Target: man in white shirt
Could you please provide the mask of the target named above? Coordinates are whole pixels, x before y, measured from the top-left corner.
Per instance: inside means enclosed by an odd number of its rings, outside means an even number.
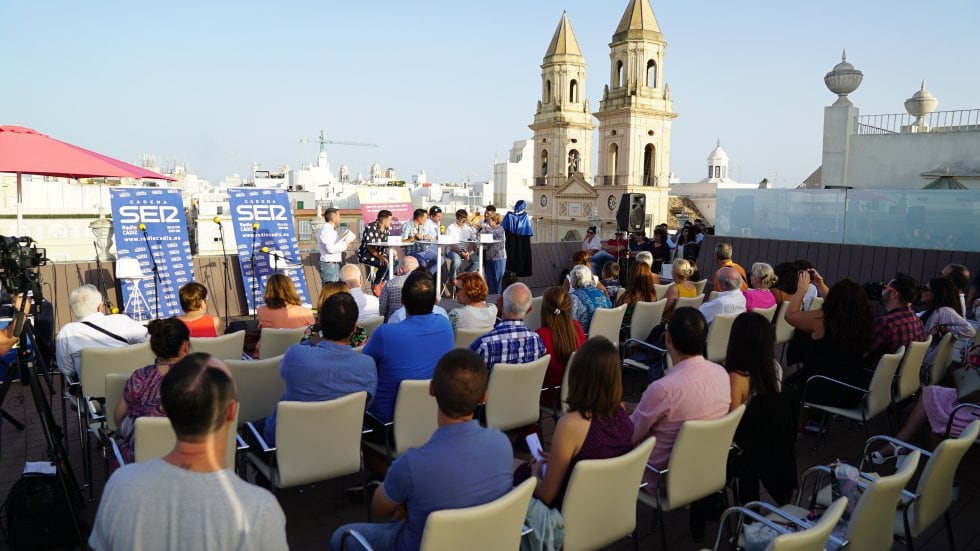
[[[148,337],[147,328],[123,314],[104,315],[103,310],[104,305],[102,295],[94,285],[87,284],[73,290],[69,295],[69,305],[73,316],[78,320],[64,325],[58,333],[55,343],[57,362],[60,371],[71,380],[78,380],[80,374],[81,350],[85,348],[117,348],[146,341]]]
[[[358,307],[359,313],[358,322],[362,322],[366,320],[380,315],[379,310],[379,300],[377,297],[364,293],[362,275],[360,266],[355,264],[347,264],[342,267],[340,275],[342,280],[347,284],[350,293],[353,297]]]
[[[708,324],[712,323],[717,314],[739,314],[746,311],[745,295],[741,292],[742,278],[738,271],[731,267],[725,267],[718,271],[718,283],[722,289],[715,299],[702,304],[699,309],[704,316]]]
[[[423,226],[423,231],[426,236],[430,238],[433,242],[437,240],[439,235],[441,235],[440,224],[443,214],[442,208],[433,205],[429,210],[429,215]],[[421,264],[424,260],[424,264],[429,271],[434,274],[436,270],[437,251],[438,245],[434,243],[424,251],[417,253]]]
[[[468,215],[466,209],[460,209],[455,214],[455,223],[446,228],[446,235],[458,243],[450,246],[446,256],[450,260],[449,281],[453,281],[463,265],[467,265],[462,271],[474,271],[478,269],[476,258],[470,258],[476,253],[476,246],[472,242],[475,238],[475,232],[468,222]]]
[[[340,269],[342,262],[342,253],[347,250],[349,245],[356,237],[352,232],[346,230],[341,235],[338,231],[339,211],[335,208],[327,208],[324,212],[325,222],[317,235],[317,242],[320,255],[319,268],[322,283],[340,281]]]

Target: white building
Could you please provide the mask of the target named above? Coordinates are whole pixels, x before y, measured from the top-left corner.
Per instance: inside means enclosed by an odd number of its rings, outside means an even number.
[[[512,208],[518,200],[524,200],[530,205],[533,201],[533,167],[534,145],[533,140],[519,140],[514,142],[506,161],[494,163],[493,174],[493,204],[499,208]]]
[[[729,156],[722,148],[719,141],[716,146],[707,157],[707,177],[695,183],[680,183],[670,182],[670,195],[686,197],[696,205],[708,225],[714,225],[716,217],[716,198],[718,189],[764,189],[768,187],[768,181],[759,184],[745,183],[738,182],[731,178]]]

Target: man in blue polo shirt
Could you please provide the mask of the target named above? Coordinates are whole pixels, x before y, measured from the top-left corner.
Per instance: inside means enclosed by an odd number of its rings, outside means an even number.
[[[430,394],[435,396],[438,406],[438,428],[423,447],[409,449],[392,464],[381,486],[375,491],[372,502],[373,515],[388,522],[348,524],[335,531],[331,540],[332,550],[339,551],[343,532],[356,529],[375,550],[415,550],[419,548],[425,523],[429,514],[436,511],[474,506],[494,501],[512,488],[512,447],[506,436],[496,428],[483,428],[473,417],[477,405],[485,400],[488,373],[481,357],[465,349],[455,349],[444,355],[435,368],[430,387]],[[350,540],[346,549],[363,549],[355,541]]]
[[[443,354],[454,348],[455,342],[451,324],[447,319],[433,313],[436,297],[435,283],[431,275],[423,271],[415,271],[409,275],[402,288],[402,299],[408,318],[398,324],[385,324],[376,329],[365,346],[364,353],[375,360],[378,373],[377,393],[370,410],[384,422],[392,421],[395,401],[401,380],[422,380],[431,378],[436,363]]]

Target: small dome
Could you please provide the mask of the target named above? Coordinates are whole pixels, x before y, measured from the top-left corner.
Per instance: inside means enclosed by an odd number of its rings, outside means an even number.
[[[719,142],[712,151],[707,158],[708,164],[713,166],[718,165],[727,164],[729,161],[729,157],[725,151],[721,147]]]
[[[910,98],[903,102],[907,112],[911,115],[920,116],[933,112],[938,106],[939,101],[925,88],[923,79],[920,89]]]
[[[835,104],[849,105],[852,103],[847,99],[847,95],[855,91],[860,85],[863,79],[863,73],[859,70],[855,69],[854,66],[846,61],[846,50],[842,54],[842,60],[834,67],[832,71],[827,73],[824,78],[825,84],[830,91],[840,96]]]

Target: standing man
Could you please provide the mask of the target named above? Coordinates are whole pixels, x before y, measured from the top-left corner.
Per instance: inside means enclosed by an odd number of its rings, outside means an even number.
[[[287,549],[284,514],[275,497],[266,490],[245,482],[225,465],[228,431],[234,431],[239,405],[231,373],[222,362],[205,353],[192,353],[172,366],[160,385],[161,401],[176,435],[176,445],[165,457],[124,466],[113,475],[106,484],[88,544],[97,551],[138,549],[149,547],[165,549]]]
[[[388,267],[387,247],[378,245],[371,245],[371,243],[383,243],[387,241],[391,224],[392,212],[388,210],[379,210],[376,221],[366,225],[362,234],[360,245],[357,252],[359,260],[362,264],[376,268],[376,272],[372,285],[372,291],[376,297],[380,295],[381,283],[386,279]]]
[[[450,261],[449,284],[452,285],[461,267],[465,263],[466,267],[463,271],[474,271],[478,268],[475,261],[471,261],[471,256],[476,252],[476,247],[473,242],[475,234],[474,230],[469,224],[467,212],[464,208],[455,212],[455,223],[446,228],[446,235],[452,238],[457,243],[450,246],[447,255]]]
[[[319,269],[322,283],[340,281],[340,267],[343,260],[342,254],[356,237],[353,232],[345,229],[343,235],[338,232],[339,210],[331,207],[324,210],[323,214],[325,221],[317,235],[317,243],[320,254]]]
[[[440,223],[443,216],[443,212],[441,208],[437,206],[433,206],[429,208],[428,218],[424,224],[424,232],[433,242],[437,241],[438,237],[441,233]],[[440,268],[436,266],[438,244],[433,243],[423,252],[419,254],[420,264],[424,266],[433,274]]]

